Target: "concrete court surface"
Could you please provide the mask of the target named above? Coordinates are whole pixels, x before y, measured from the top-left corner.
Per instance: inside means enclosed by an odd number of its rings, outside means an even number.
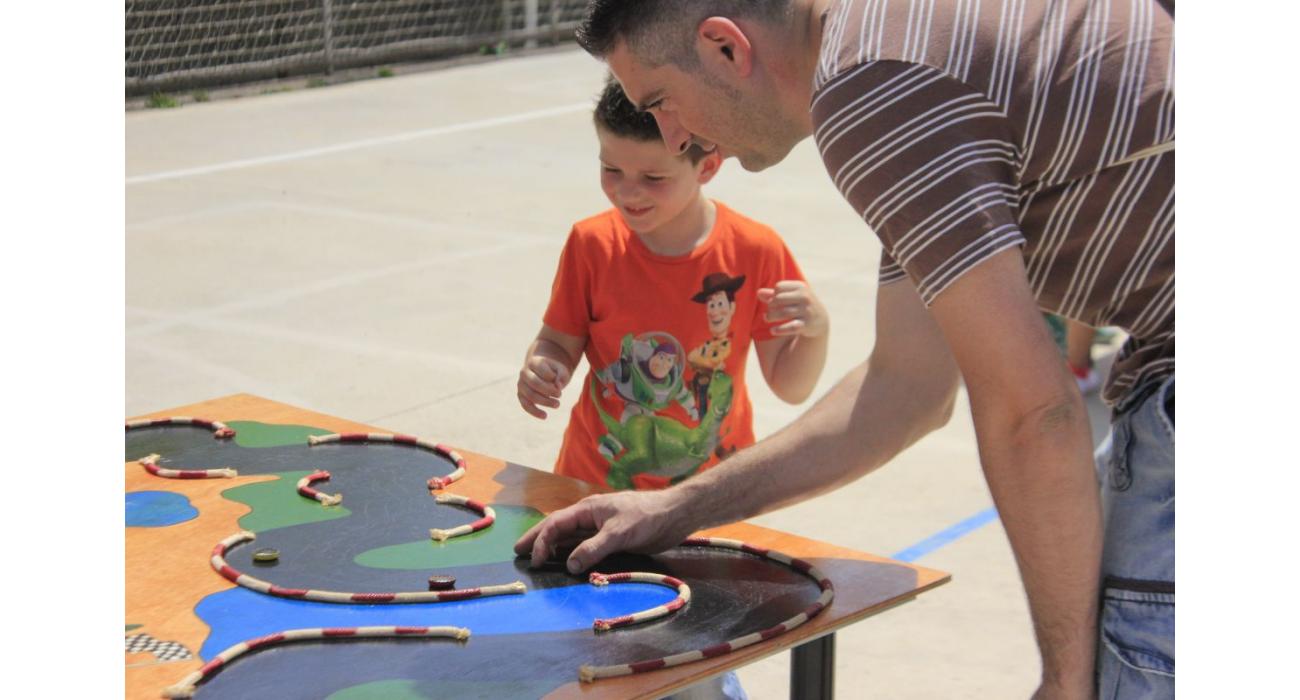
[[[126,415],[131,415],[245,391],[390,429],[426,436],[526,465],[550,470],[575,393],[571,385],[562,411],[541,422],[520,411],[514,395],[519,362],[540,323],[559,252],[572,221],[608,207],[598,185],[597,148],[588,113],[605,69],[576,48],[343,85],[129,113],[126,120]],[[838,633],[837,696],[845,698],[1026,698],[1037,684],[1038,662],[1024,597],[1004,531],[996,519],[915,560],[953,573],[952,583]],[[816,395],[865,358],[872,345],[878,242],[836,193],[808,139],[777,167],[752,175],[730,160],[707,192],[781,231],[833,318],[829,358]],[[837,492],[756,520],[760,524],[882,555],[892,555],[991,507],[964,398],[952,422],[880,471]],[[741,669],[742,683],[754,700],[788,698],[788,652]],[[758,435],[770,434],[807,408],[784,405],[771,394],[755,369],[750,379]],[[1092,399],[1095,431],[1101,429],[1105,411]]]

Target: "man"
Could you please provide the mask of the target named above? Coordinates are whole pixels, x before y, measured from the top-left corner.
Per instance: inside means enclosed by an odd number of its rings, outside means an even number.
[[[595,496],[551,515],[515,545],[536,564],[575,543],[568,567],[577,572],[618,550],[650,552],[668,548],[696,529],[747,518],[824,493],[868,473],[949,419],[959,379],[966,383],[984,472],[1021,570],[1042,658],[1039,698],[1173,697],[1173,379],[1174,373],[1173,164],[1173,4],[1147,0],[671,0],[590,2],[578,39],[589,52],[606,61],[634,103],[655,115],[669,149],[714,148],[756,171],[778,162],[803,138],[814,135],[831,179],[884,244],[877,308],[877,340],[871,356],[795,423],[703,474],[667,491]],[[1112,438],[1094,473],[1086,409],[1041,317],[1040,308],[1095,326],[1116,325],[1130,332],[1103,394],[1115,410]]]

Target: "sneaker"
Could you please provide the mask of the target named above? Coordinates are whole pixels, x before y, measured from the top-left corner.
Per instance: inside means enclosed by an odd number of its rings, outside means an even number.
[[[1103,382],[1100,374],[1095,367],[1090,367],[1086,369],[1077,368],[1070,365],[1069,367],[1076,380],[1079,390],[1084,396],[1097,392]]]

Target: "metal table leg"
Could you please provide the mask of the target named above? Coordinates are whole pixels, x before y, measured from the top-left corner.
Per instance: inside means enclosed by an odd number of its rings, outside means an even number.
[[[800,645],[792,650],[790,696],[792,700],[832,700],[834,693],[834,634],[832,633]]]

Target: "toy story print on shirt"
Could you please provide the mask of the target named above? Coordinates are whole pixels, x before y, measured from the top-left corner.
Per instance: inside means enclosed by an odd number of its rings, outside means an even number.
[[[597,439],[597,450],[611,464],[606,482],[615,489],[633,489],[633,475],[648,474],[668,478],[673,484],[695,473],[711,456],[725,457],[736,450],[723,446],[723,423],[732,406],[733,380],[724,369],[731,352],[730,324],[736,309],[735,294],[745,284],[745,276],[732,277],[719,271],[703,277],[700,290],[690,297],[693,302],[703,305],[709,336],[687,354],[675,336],[661,330],[623,336],[618,360],[594,373],[606,398],[617,395],[624,404],[618,420],[603,408],[595,382],[590,383],[591,397],[606,432]],[[663,412],[678,403],[694,425],[688,425]]]

